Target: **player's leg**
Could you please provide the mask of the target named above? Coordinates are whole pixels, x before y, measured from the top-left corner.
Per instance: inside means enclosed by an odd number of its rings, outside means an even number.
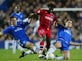
[[[25,47],[26,48],[27,48],[33,51],[33,53],[37,53],[34,51],[36,50],[36,46],[34,46],[34,44],[30,42],[26,42]]]
[[[36,53],[35,50],[36,50],[36,46],[34,46],[34,44],[29,41],[21,41],[21,44],[20,45],[24,48],[30,49],[34,54]],[[26,54],[25,50],[24,52],[23,50],[19,58],[21,58],[25,56]]]
[[[62,46],[60,41],[56,41],[53,45],[52,44],[47,52],[47,55],[51,53],[54,53],[57,48],[61,48]]]
[[[56,57],[54,58],[57,60],[66,60],[70,59],[70,52],[65,50],[63,51],[62,52],[62,56]]]
[[[40,44],[39,51],[39,56],[40,58],[44,56],[43,53],[44,50],[46,45],[45,40],[46,42],[46,34],[45,29],[44,29],[40,27],[38,29],[38,36],[40,37],[40,41],[39,46]]]
[[[57,48],[61,48],[62,46],[60,41],[56,41],[55,43],[51,44],[49,50],[47,52],[46,57],[46,59],[49,54],[53,54],[56,50]],[[55,60],[55,57],[54,58]],[[57,56],[57,58],[58,58],[58,57]]]
[[[47,37],[46,38],[46,44],[47,52],[50,47],[51,39]]]
[[[40,44],[39,53],[39,58],[43,58],[45,56],[45,52],[44,51],[46,46],[46,42],[45,39],[46,41],[46,36],[42,36],[42,40],[41,38],[40,42],[39,46]]]
[[[17,44],[18,51],[19,49],[21,53],[22,51],[26,50],[21,46],[19,45],[21,44]]]
[[[66,43],[63,39],[62,42],[62,47],[60,48],[62,52],[62,57],[57,57],[54,59],[61,59],[59,60],[64,59],[66,60],[70,59],[70,55],[69,48],[69,43]]]
[[[65,61],[66,60],[70,59],[70,51],[65,50],[63,51],[62,52],[62,53],[64,57]]]
[[[50,47],[52,35],[50,29],[47,29],[46,32],[46,44],[47,52]]]
[[[61,50],[65,60],[71,59],[70,58],[70,54],[69,47],[70,43],[66,42],[63,40],[62,41],[62,46]]]
[[[34,49],[38,54],[39,52],[39,41],[31,40],[31,41],[34,45],[35,46],[37,47]],[[25,51],[25,55],[32,54],[33,54],[33,51],[29,49],[28,51]]]

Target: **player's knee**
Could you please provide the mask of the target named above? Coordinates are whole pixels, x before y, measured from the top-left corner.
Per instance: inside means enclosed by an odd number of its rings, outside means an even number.
[[[69,60],[71,58],[69,57],[64,57],[65,60]]]
[[[27,44],[26,42],[26,47],[30,48],[34,46],[34,44],[30,42],[28,42]]]
[[[56,42],[55,45],[56,48],[60,48],[61,47],[61,43],[60,42]]]

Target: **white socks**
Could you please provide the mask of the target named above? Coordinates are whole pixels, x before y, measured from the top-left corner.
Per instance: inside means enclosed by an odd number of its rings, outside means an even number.
[[[32,54],[34,52],[31,50],[29,50],[24,53],[26,54]],[[38,53],[37,51],[37,47],[35,46],[34,45],[33,50]]]
[[[36,46],[34,46],[33,48],[34,52],[36,50]]]
[[[18,48],[21,52],[25,50],[25,49],[18,44]]]
[[[29,54],[33,54],[33,51],[29,50],[25,52],[25,55]]]
[[[48,51],[47,54],[54,53],[56,49],[55,46],[52,45]]]
[[[59,56],[61,57],[55,57],[56,60],[63,60],[64,58],[64,56]]]

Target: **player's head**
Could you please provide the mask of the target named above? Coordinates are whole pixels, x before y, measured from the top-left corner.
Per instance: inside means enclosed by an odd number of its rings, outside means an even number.
[[[37,20],[38,20],[38,16],[36,14],[32,13],[31,13],[28,18],[32,21]]]
[[[70,28],[72,27],[72,20],[71,19],[67,19],[66,21],[65,19],[65,27]]]
[[[15,6],[14,10],[18,13],[20,12],[20,6],[16,5],[18,6]]]
[[[10,24],[15,26],[16,24],[16,17],[12,16],[10,18]]]
[[[53,13],[53,9],[56,7],[51,3],[49,3],[48,6],[49,10],[48,11],[49,13]]]

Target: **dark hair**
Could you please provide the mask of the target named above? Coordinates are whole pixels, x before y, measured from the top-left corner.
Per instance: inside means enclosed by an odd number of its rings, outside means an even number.
[[[56,7],[51,3],[49,3],[48,6],[49,10],[48,11],[50,14],[52,12],[53,14],[53,9]]]
[[[38,19],[38,15],[33,13],[29,15],[28,18],[32,18],[37,20]]]
[[[17,18],[14,16],[10,16],[10,22],[12,18]]]
[[[72,21],[72,19],[66,19],[66,23],[68,21]]]

